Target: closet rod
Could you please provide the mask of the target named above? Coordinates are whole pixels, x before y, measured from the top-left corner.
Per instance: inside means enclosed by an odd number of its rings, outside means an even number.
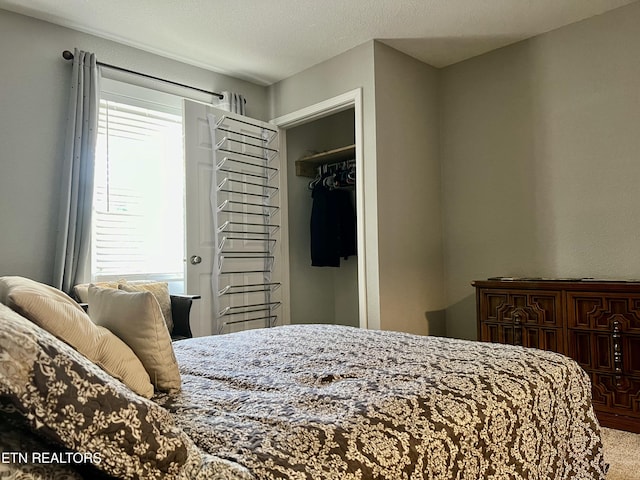
[[[222,94],[206,90],[188,85],[165,79],[125,68],[97,61],[96,64],[105,68],[120,71],[131,74],[163,82],[177,86],[186,88],[215,96],[221,99],[225,98]],[[73,60],[74,56],[71,51],[66,50],[62,52],[62,57],[66,60]]]

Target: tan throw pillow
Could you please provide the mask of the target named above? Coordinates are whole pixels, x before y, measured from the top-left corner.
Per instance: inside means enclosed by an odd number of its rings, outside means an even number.
[[[95,325],[79,305],[66,294],[52,287],[21,277],[1,277],[0,282],[0,301],[31,321],[68,344],[108,373],[125,384],[135,392],[147,398],[153,396],[153,388],[148,375],[140,361],[131,349],[121,340],[107,329]]]
[[[127,292],[136,292],[147,291],[151,292],[159,303],[164,319],[170,334],[173,330],[173,322],[171,306],[171,299],[167,282],[146,282],[144,283],[119,283],[118,288]]]
[[[123,290],[103,289],[93,286],[89,286],[89,308],[91,312],[91,318],[96,324],[107,328],[125,342],[135,353],[141,361],[150,377],[152,382],[158,390],[172,392],[179,391],[181,387],[181,380],[169,333],[166,327],[163,316],[157,301],[151,292],[127,292]]]
[[[117,289],[120,283],[127,282],[124,280],[117,280],[119,281],[101,282],[81,284],[73,286],[73,292],[75,296],[80,303],[88,303],[88,289],[90,285],[94,285],[101,288],[108,288]]]

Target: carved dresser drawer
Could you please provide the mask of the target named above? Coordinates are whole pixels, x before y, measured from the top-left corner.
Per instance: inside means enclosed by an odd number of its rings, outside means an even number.
[[[505,343],[560,352],[565,352],[562,322],[562,298],[559,292],[539,290],[513,289],[482,289],[479,293],[482,297],[480,302],[482,322],[479,322],[479,337],[484,340],[500,343]]]
[[[478,338],[483,341],[498,342],[550,350],[569,356],[578,362],[591,378],[594,408],[602,425],[640,433],[640,282],[612,281],[596,281],[592,279],[561,280],[523,279],[496,279],[472,282],[476,289]]]
[[[573,292],[566,293],[569,354],[590,374],[593,388],[593,401],[601,421],[607,416],[609,422],[616,422],[620,414],[640,420],[640,293],[623,293]]]

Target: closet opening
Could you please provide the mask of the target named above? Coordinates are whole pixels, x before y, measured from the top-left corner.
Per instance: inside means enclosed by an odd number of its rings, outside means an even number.
[[[318,323],[360,326],[356,213],[357,209],[356,178],[359,173],[356,167],[356,157],[355,109],[353,107],[289,128],[286,133],[287,175],[290,308],[290,323]]]

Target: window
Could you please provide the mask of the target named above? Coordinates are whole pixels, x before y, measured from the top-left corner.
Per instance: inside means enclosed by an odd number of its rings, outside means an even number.
[[[96,281],[119,279],[152,279],[169,281],[173,292],[181,292],[184,284],[184,166],[182,136],[182,112],[175,99],[168,102],[151,101],[144,98],[163,94],[138,87],[126,86],[135,96],[112,92],[124,88],[116,82],[107,81],[101,93],[98,140],[96,158],[92,252],[92,278]]]

